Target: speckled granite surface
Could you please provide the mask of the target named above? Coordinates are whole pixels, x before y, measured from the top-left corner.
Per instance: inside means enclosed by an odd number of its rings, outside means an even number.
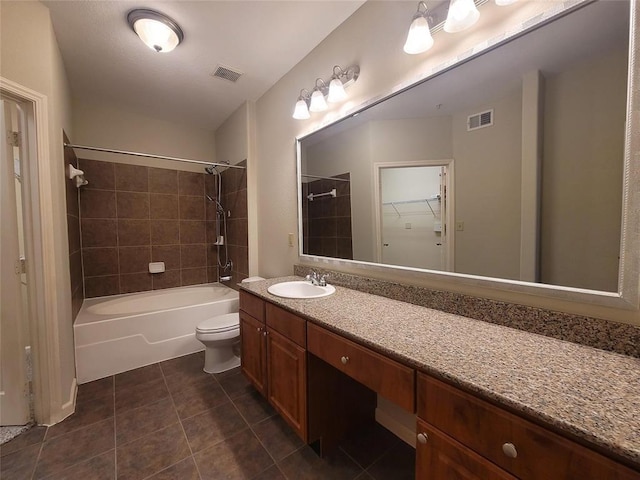
[[[448,379],[453,383],[566,431],[629,460],[640,468],[640,359],[456,315],[337,286],[335,294],[323,298],[304,300],[280,298],[267,293],[268,286],[282,281],[299,280],[299,277],[284,277],[242,285],[244,289],[290,310],[415,368]]]
[[[315,272],[329,274],[331,284],[339,285],[356,290],[467,317],[485,321],[555,338],[640,358],[640,327],[589,317],[570,314],[451,292],[435,290],[423,287],[403,284],[316,268]],[[304,277],[310,270],[309,266],[295,265],[294,274]]]

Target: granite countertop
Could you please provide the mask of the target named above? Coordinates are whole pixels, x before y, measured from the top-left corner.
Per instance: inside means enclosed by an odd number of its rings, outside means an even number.
[[[266,292],[269,286],[283,281],[300,280],[300,277],[283,277],[240,285],[242,289],[299,314],[317,323],[424,372],[435,374],[469,390],[563,430],[629,460],[640,467],[640,359],[622,355],[410,304],[337,286],[334,295],[316,299],[289,299],[277,297]]]

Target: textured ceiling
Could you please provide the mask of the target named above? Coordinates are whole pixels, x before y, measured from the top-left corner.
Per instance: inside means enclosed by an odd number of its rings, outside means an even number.
[[[55,32],[64,61],[73,97],[81,101],[93,99],[125,105],[127,109],[158,117],[191,124],[213,131],[246,100],[256,100],[304,57],[362,4],[365,0],[349,1],[212,1],[72,1],[43,1],[50,10]],[[133,8],[149,8],[162,12],[175,20],[184,31],[185,39],[174,51],[166,54],[155,53],[143,44],[127,24],[126,15]],[[243,75],[235,84],[210,76],[219,64],[241,71]],[[292,101],[297,93],[292,91]]]

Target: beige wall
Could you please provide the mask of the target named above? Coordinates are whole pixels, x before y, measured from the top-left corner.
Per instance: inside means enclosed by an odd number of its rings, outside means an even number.
[[[541,278],[542,282],[608,291],[617,291],[621,220],[620,216],[611,216],[608,212],[621,210],[621,196],[623,145],[625,123],[627,62],[626,52],[617,52],[578,65],[564,73],[546,78],[542,207]],[[579,184],[580,188],[566,189],[558,186]],[[588,254],[595,251],[601,254],[596,256]],[[561,179],[554,182],[548,179]]]
[[[455,163],[455,222],[464,222],[464,230],[455,232],[455,272],[519,280],[520,270],[520,207],[522,140],[522,93],[518,91],[503,98],[453,115],[453,156]],[[467,117],[489,109],[494,109],[494,126],[467,132]]]
[[[74,135],[71,139],[74,144],[145,153],[211,162],[216,160],[214,131],[205,129],[199,129],[179,121],[169,121],[126,109],[126,106],[98,101],[83,101],[73,100]],[[202,165],[161,160],[77,150],[78,157],[82,158],[162,168],[169,168],[200,173],[204,170]]]
[[[287,232],[297,232],[297,202],[295,138],[312,131],[371,99],[382,96],[397,85],[406,84],[471,47],[532,17],[549,6],[549,2],[521,2],[512,7],[500,10],[491,1],[483,6],[483,15],[475,28],[463,35],[436,34],[436,46],[425,55],[410,56],[401,52],[409,22],[415,10],[415,2],[394,2],[368,1],[256,102],[257,199],[258,209],[257,223],[259,255],[259,273],[267,277],[291,274],[293,264],[299,261],[297,248],[287,247]],[[501,289],[461,283],[454,279],[389,271],[378,271],[351,266],[333,266],[342,270],[528,305],[640,324],[638,312],[600,306],[541,295],[537,296]],[[332,108],[325,114],[315,114],[309,121],[298,121],[291,118],[294,103],[301,88],[309,88],[317,77],[328,75],[335,64],[346,66],[355,62],[361,66],[361,78],[348,89],[350,101]]]
[[[56,285],[69,285],[69,263],[66,221],[65,189],[63,163],[62,128],[72,135],[70,96],[66,75],[51,23],[48,9],[38,2],[27,1],[23,2],[3,1],[0,5],[1,37],[0,74],[6,78],[46,96],[48,105],[50,150],[48,157],[40,160],[49,164],[53,173],[48,186],[51,190],[53,223],[56,227],[53,232],[53,246],[55,261],[54,278],[46,279]],[[59,420],[61,416],[71,412],[64,410],[73,407],[73,389],[75,373],[71,304],[71,295],[68,288],[57,288],[55,292],[55,304],[48,307],[54,309],[52,318],[57,318],[57,325],[47,325],[57,336],[57,343],[51,350],[60,363],[60,370],[54,378],[59,378],[59,385],[52,385],[51,417],[37,420],[50,422]]]
[[[248,158],[248,153],[249,131],[248,103],[244,103],[241,107],[236,110],[215,132],[215,148],[216,158],[218,162],[223,162],[227,161],[235,165]]]

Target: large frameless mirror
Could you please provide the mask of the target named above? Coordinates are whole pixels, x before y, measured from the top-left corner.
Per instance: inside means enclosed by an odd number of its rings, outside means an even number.
[[[629,83],[630,19],[635,2],[586,2],[474,58],[365,108],[338,122],[298,139],[299,201],[301,257],[311,260],[381,265],[402,270],[436,272],[502,285],[509,284],[540,287],[617,299],[623,298],[623,278],[632,297],[624,301],[636,303],[637,279],[624,278],[623,251],[632,247],[622,234],[624,223],[637,225],[636,215],[624,209],[638,185],[625,183],[625,172],[630,170],[632,142],[627,120],[635,105],[626,97]],[[638,263],[627,256],[627,272]]]

